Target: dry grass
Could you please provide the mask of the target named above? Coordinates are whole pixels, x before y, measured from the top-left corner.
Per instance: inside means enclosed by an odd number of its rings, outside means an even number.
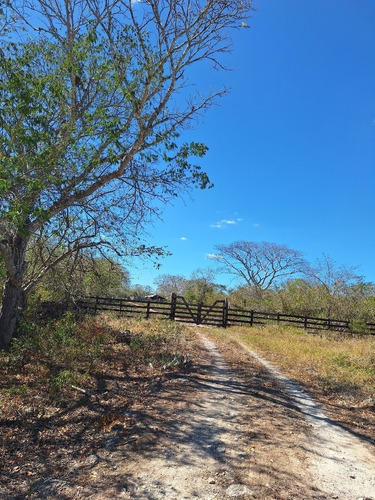
[[[323,395],[340,395],[357,400],[363,400],[375,398],[375,338],[371,336],[351,336],[329,332],[323,332],[318,335],[291,328],[273,326],[248,328],[244,327],[232,328],[225,330],[212,329],[212,334],[218,338],[225,338],[233,342],[240,342],[255,350],[276,364],[296,380]]]
[[[7,405],[14,405],[14,398],[43,394],[43,397],[63,397],[63,393],[70,392],[72,384],[81,385],[90,389],[96,384],[97,370],[103,363],[110,363],[112,359],[123,346],[127,349],[123,365],[158,372],[188,363],[189,355],[184,349],[185,327],[169,321],[162,320],[156,321],[116,318],[105,315],[78,320],[70,313],[61,318],[44,324],[29,324],[24,326],[20,336],[15,339],[9,352],[0,352],[0,369],[3,375],[0,385],[0,403],[3,408]],[[125,339],[120,336],[121,331],[127,331],[128,335]]]
[[[68,315],[46,324],[25,325],[24,331],[13,344],[10,352],[0,352],[0,369],[2,376],[0,383],[0,498],[47,498],[37,493],[46,478],[67,478],[77,488],[88,483],[87,473],[91,466],[85,462],[87,458],[100,453],[109,454],[114,446],[132,446],[137,427],[141,429],[151,401],[166,381],[192,368],[189,354],[195,347],[184,327],[168,321],[130,321],[101,317],[88,317],[81,320]]]

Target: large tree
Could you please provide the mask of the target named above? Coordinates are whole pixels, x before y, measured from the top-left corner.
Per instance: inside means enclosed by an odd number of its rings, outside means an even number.
[[[253,288],[259,294],[277,284],[282,280],[287,278],[301,271],[305,268],[306,264],[301,253],[286,246],[274,243],[266,242],[237,241],[230,244],[222,244],[215,247],[217,252],[210,257],[218,262],[221,271],[231,274],[243,281]]]
[[[0,315],[0,348],[7,348],[15,331],[17,319],[25,305],[28,293],[43,275],[67,256],[86,248],[106,247],[118,252],[127,247],[132,236],[136,235],[139,224],[155,211],[155,200],[165,201],[174,197],[183,186],[208,186],[208,177],[189,161],[190,155],[203,156],[206,148],[201,144],[180,144],[176,137],[179,131],[224,93],[226,89],[203,94],[191,81],[190,67],[210,62],[217,69],[223,68],[219,56],[230,49],[228,30],[244,25],[251,7],[251,0],[111,0],[16,0],[1,3],[0,67],[0,253],[7,271]],[[55,248],[38,272],[28,279],[26,255],[30,242],[48,242],[46,249]],[[145,248],[139,244],[139,253]]]

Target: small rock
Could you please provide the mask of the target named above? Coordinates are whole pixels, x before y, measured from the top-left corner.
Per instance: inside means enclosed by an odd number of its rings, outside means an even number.
[[[370,407],[375,406],[375,398],[374,398],[371,397],[366,399],[362,402],[361,407]]]
[[[227,450],[226,449],[224,446],[220,446],[216,448],[216,451],[219,453],[223,453]]]
[[[215,484],[216,482],[217,481],[213,478],[211,477],[208,479],[208,483],[211,484]]]
[[[248,486],[241,484],[233,484],[227,488],[226,492],[227,496],[232,498],[241,496],[246,495],[253,495],[254,493]]]
[[[91,455],[86,458],[85,463],[87,465],[95,465],[99,460],[97,456],[95,455]]]

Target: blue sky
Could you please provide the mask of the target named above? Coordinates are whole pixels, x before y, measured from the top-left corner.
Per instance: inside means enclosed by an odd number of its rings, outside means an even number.
[[[216,186],[209,191],[193,191],[191,199],[177,200],[173,207],[166,207],[162,220],[149,227],[149,243],[166,247],[174,254],[164,259],[159,271],[145,261],[130,269],[133,283],[152,285],[158,274],[181,274],[187,277],[198,267],[205,268],[213,265],[206,255],[214,252],[214,245],[239,240],[266,241],[284,244],[301,251],[312,261],[326,253],[339,263],[358,267],[358,273],[368,281],[375,281],[374,238],[375,121],[375,0],[282,0],[258,0],[250,23],[251,29],[242,29],[234,34],[233,53],[225,59],[234,70],[227,73],[195,74],[202,79],[202,87],[228,85],[232,92],[209,110],[194,129],[183,134],[184,139],[204,142],[210,149],[201,164]],[[230,284],[229,276],[217,276],[217,282]]]

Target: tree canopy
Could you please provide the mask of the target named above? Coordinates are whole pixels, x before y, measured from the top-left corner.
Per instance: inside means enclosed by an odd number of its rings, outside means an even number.
[[[291,276],[305,269],[306,264],[301,252],[292,249],[286,246],[268,242],[237,241],[230,244],[223,244],[215,246],[217,253],[210,257],[217,261],[221,270],[231,274],[244,281],[258,292],[265,290],[276,284],[281,280]]]
[[[219,56],[230,49],[228,30],[239,27],[249,15],[251,0],[224,1],[220,0],[149,0],[145,1],[123,0],[18,0],[4,4],[0,12],[2,29],[0,40],[0,252],[7,271],[0,315],[1,347],[7,347],[13,335],[19,311],[23,309],[29,292],[51,268],[68,256],[87,248],[108,249],[117,253],[153,251],[139,241],[139,229],[144,221],[158,211],[158,204],[171,200],[183,189],[193,185],[204,188],[210,185],[208,177],[190,158],[203,156],[208,148],[200,143],[183,144],[178,138],[179,132],[227,91],[222,89],[204,95],[190,80],[190,67],[202,63],[209,63],[218,69],[222,68]],[[31,243],[45,248],[39,269],[28,279],[26,254]]]

